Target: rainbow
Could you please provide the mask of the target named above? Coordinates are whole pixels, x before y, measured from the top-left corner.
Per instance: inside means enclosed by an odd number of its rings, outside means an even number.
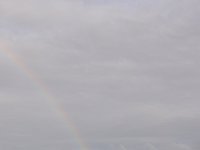
[[[89,146],[86,143],[82,137],[81,133],[75,125],[71,118],[70,118],[68,114],[62,106],[63,105],[59,104],[55,97],[52,95],[48,87],[39,77],[38,75],[25,64],[20,57],[13,52],[12,52],[11,48],[9,48],[7,43],[5,42],[0,42],[0,51],[4,54],[19,68],[23,71],[30,80],[34,82],[39,89],[44,95],[48,100],[53,109],[54,109],[57,116],[64,121],[71,132],[75,139],[79,145],[81,150],[89,150]]]

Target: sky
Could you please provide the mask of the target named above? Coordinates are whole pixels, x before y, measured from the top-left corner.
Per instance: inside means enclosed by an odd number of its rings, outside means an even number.
[[[200,71],[199,67],[200,63],[200,15],[200,2],[195,0],[95,0],[0,0],[0,148],[6,150],[96,150],[200,150],[200,135],[199,131],[200,123],[200,113],[199,109],[200,103]]]

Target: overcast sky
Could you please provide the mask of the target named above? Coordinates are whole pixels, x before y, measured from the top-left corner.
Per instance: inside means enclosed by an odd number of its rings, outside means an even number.
[[[60,0],[0,0],[0,150],[80,150],[79,143],[75,134],[64,116],[57,114],[59,105],[69,115],[75,127],[89,150],[200,150],[200,109],[200,66],[200,0],[194,0]],[[42,88],[39,79],[43,86],[48,87],[48,94],[55,98],[53,105]],[[22,65],[11,57],[5,50],[9,50],[19,58]],[[36,77],[34,81],[30,76],[30,72]]]

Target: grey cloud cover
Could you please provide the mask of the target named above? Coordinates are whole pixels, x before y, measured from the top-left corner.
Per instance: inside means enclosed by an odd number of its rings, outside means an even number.
[[[198,132],[200,124],[199,98],[200,80],[199,60],[200,21],[200,2],[196,0],[154,0],[150,1],[146,0],[103,1],[97,0],[19,0],[0,0],[0,48],[9,47],[14,53],[18,55],[27,66],[36,73],[49,88],[52,94],[57,98],[57,102],[61,104],[72,118],[74,123],[91,149],[104,150],[114,149],[119,150],[123,149],[152,150],[196,150],[200,148],[199,142],[200,136]],[[53,113],[54,108],[49,104],[48,100],[35,83],[29,79],[24,71],[10,60],[1,49],[0,57],[0,147],[5,150],[32,149],[44,150],[65,149],[79,149],[67,124]]]

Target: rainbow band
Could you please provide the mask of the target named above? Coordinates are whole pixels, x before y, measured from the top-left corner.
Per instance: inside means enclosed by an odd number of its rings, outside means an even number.
[[[89,150],[89,148],[86,143],[83,139],[78,129],[70,118],[68,114],[62,106],[57,102],[55,97],[53,96],[48,88],[44,82],[39,78],[37,74],[30,69],[22,60],[21,58],[14,53],[12,52],[10,48],[8,48],[7,43],[6,45],[4,41],[3,43],[0,43],[0,51],[2,51],[17,67],[24,71],[28,78],[36,84],[40,90],[47,98],[52,106],[52,108],[55,108],[55,112],[59,118],[60,118],[65,121],[71,132],[78,143],[81,149],[82,150]]]

